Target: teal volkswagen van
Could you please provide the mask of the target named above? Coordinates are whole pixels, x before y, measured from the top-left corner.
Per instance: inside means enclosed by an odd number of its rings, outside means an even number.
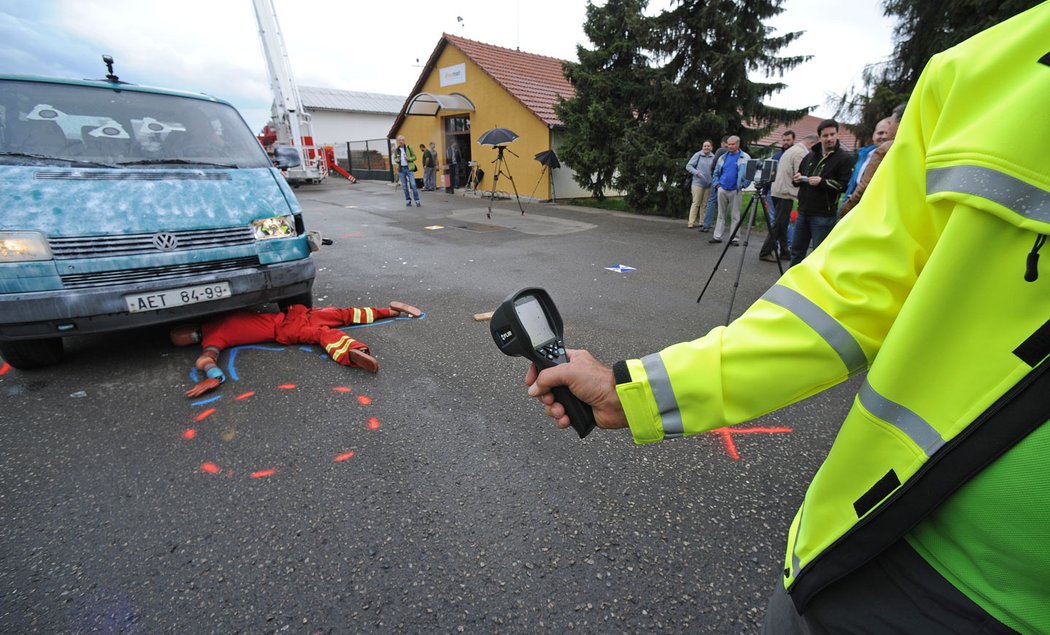
[[[15,368],[29,369],[56,363],[62,358],[62,338],[194,318],[198,316],[273,301],[310,305],[315,270],[299,204],[284,179],[233,105],[210,96],[143,87],[116,81],[66,80],[0,75],[0,356]],[[297,157],[284,164],[277,167],[294,167]]]

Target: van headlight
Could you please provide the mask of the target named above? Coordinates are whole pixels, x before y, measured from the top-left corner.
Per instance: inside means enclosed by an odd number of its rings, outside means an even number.
[[[13,232],[0,232],[0,262],[50,261],[53,256],[45,236],[38,232],[17,231]]]
[[[293,216],[289,215],[285,215],[251,221],[252,229],[256,240],[264,240],[276,238],[296,237],[297,233],[295,229],[295,224]]]

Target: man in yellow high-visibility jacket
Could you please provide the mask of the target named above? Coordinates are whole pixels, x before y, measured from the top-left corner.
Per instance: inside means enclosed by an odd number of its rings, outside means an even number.
[[[909,102],[895,142],[860,203],[811,257],[789,271],[733,324],[650,355],[605,366],[583,351],[571,351],[571,363],[526,375],[530,395],[539,398],[559,428],[570,423],[549,389],[561,384],[592,405],[599,427],[629,428],[639,444],[678,437],[743,422],[795,402],[865,371],[867,376],[822,467],[818,470],[790,527],[782,583],[771,600],[766,625],[769,632],[1050,632],[1050,425],[1050,267],[1038,257],[1050,230],[1050,3],[1044,3],[931,59]],[[756,379],[778,377],[762,391],[752,391]]]

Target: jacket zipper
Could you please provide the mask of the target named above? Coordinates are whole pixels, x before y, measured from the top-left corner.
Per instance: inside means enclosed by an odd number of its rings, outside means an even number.
[[[1035,282],[1038,278],[1038,269],[1039,251],[1047,240],[1047,236],[1042,234],[1037,234],[1032,250],[1027,256],[1026,267],[1026,271],[1024,279],[1029,282]]]

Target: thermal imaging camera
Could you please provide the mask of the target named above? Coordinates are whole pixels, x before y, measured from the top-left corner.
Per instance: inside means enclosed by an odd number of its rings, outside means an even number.
[[[778,160],[768,159],[750,159],[745,166],[745,178],[749,181],[755,182],[756,186],[770,184],[775,180],[778,164]]]
[[[524,357],[535,363],[540,370],[569,362],[563,340],[563,323],[556,307],[547,292],[540,288],[525,288],[511,295],[494,311],[490,324],[491,333],[497,346],[506,355]],[[582,440],[596,426],[591,407],[578,399],[564,385],[552,388],[555,399],[563,405],[573,427]]]

